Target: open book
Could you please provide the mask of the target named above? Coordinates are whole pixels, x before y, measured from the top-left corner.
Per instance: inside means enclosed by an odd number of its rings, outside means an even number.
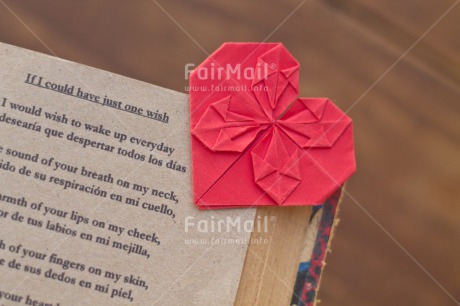
[[[189,104],[187,95],[82,65],[0,43],[0,305],[308,305],[314,302],[316,291],[339,196],[339,191],[321,207],[305,207],[242,209],[200,211],[192,203],[190,156]]]

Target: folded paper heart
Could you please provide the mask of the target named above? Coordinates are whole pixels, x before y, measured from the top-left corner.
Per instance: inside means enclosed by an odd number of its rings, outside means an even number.
[[[190,100],[194,202],[200,209],[210,209],[270,205],[310,205],[321,204],[349,178],[356,168],[354,154],[353,135],[351,119],[326,98],[298,98],[299,64],[281,43],[225,43],[190,74]]]

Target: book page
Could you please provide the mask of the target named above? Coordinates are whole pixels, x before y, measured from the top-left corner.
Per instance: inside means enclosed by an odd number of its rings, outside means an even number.
[[[187,95],[92,68],[8,45],[0,44],[0,305],[232,305],[235,299],[255,211],[251,209],[238,210],[200,211],[192,204],[190,157],[189,107]]]

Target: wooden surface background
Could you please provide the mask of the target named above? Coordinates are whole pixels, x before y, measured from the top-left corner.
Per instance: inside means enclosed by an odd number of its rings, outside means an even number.
[[[333,252],[329,256],[319,296],[323,305],[457,305],[460,298],[460,25],[460,0],[429,0],[359,0],[213,1],[209,0],[161,1],[108,0],[102,1],[0,0],[0,41],[50,54],[180,91],[185,91],[184,67],[186,63],[199,64],[224,41],[282,41],[301,64],[301,96],[328,96],[354,119],[358,170],[349,183],[340,214],[341,221],[333,243]]]

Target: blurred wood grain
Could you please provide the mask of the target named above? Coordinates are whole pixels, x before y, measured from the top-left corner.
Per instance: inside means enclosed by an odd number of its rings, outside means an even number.
[[[186,63],[198,64],[225,41],[282,41],[301,64],[301,96],[328,96],[354,119],[358,170],[348,185],[341,211],[341,222],[333,242],[333,253],[329,255],[319,297],[324,305],[457,305],[460,298],[460,6],[459,1],[333,0],[285,1],[281,2],[188,0],[184,1],[40,1],[0,0],[0,41],[50,54],[180,91],[185,89],[184,67]]]

